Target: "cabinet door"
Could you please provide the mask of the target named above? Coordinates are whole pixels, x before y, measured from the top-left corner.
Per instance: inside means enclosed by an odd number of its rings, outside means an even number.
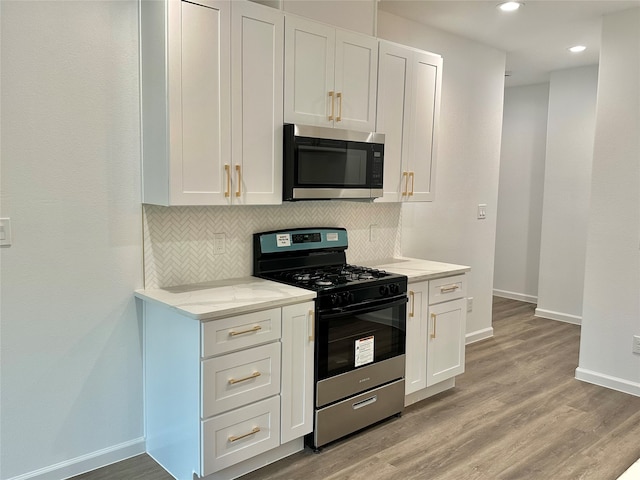
[[[232,153],[233,163],[231,201],[236,204],[280,204],[282,200],[283,76],[284,16],[280,11],[250,2],[232,2],[232,56]]]
[[[464,299],[451,301],[429,306],[429,326],[427,352],[427,386],[433,385],[464,372],[465,348],[465,332],[466,308]]]
[[[386,41],[380,41],[379,50],[379,66],[377,104],[377,116],[376,131],[385,134],[384,163],[384,184],[383,197],[375,201],[381,201],[398,202],[403,200],[403,191],[406,195],[408,185],[408,176],[403,167],[403,159],[408,148],[409,137],[403,133],[408,129],[410,109],[406,105],[406,99],[411,96],[410,85],[412,51],[406,48]]]
[[[281,404],[281,440],[282,444],[311,432],[313,428],[313,396],[314,374],[314,302],[283,307],[282,340]]]
[[[285,23],[285,78],[284,101],[284,120],[288,123],[298,123],[328,127],[332,127],[335,114],[334,68],[335,46],[335,28],[296,17],[287,16]]]
[[[337,29],[335,44],[335,118],[334,127],[339,128],[371,132],[375,130],[378,53],[378,42],[376,38]]]
[[[407,308],[406,339],[405,393],[406,396],[422,389],[426,388],[427,346],[427,333],[428,327],[427,312],[428,282],[420,282],[410,284],[408,293],[409,301]]]
[[[206,6],[184,2],[169,2],[169,40],[168,44],[169,72],[169,99],[170,205],[210,205],[227,203],[224,193],[227,188],[224,165],[230,157],[229,44],[229,2],[208,1]]]
[[[406,197],[407,201],[432,201],[434,197],[436,154],[437,125],[439,115],[441,72],[442,59],[438,56],[426,53],[414,52],[412,83],[412,100],[408,106],[410,110],[410,124],[408,146],[408,158],[409,184],[408,193]]]

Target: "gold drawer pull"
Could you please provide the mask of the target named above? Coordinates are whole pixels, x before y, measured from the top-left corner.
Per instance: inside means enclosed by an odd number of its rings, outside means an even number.
[[[336,116],[336,121],[338,122],[342,121],[342,94],[343,93],[340,92],[336,93],[336,96],[339,100],[339,113],[337,117]]]
[[[241,435],[235,436],[230,436],[228,439],[229,442],[234,442],[260,432],[260,428],[259,427],[255,427],[249,432]]]
[[[414,317],[415,313],[415,295],[413,291],[409,291],[409,295],[411,300],[411,309],[409,313],[409,317]]]
[[[262,375],[261,374],[261,373],[257,371],[246,377],[239,379],[229,379],[228,383],[233,385],[242,382],[256,378]]]
[[[331,113],[328,118],[328,120],[332,121],[334,118],[334,91],[330,91],[329,94],[330,99],[331,97]]]
[[[414,179],[415,175],[414,172],[409,172],[409,176],[411,180],[411,189],[408,194],[409,196],[413,196],[414,194]]]
[[[235,336],[259,331],[262,327],[259,325],[257,325],[249,329],[241,331],[230,331],[229,334],[231,336]]]
[[[308,339],[310,342],[314,341],[315,335],[314,310],[310,310],[309,313],[309,320],[310,324],[309,325],[310,329],[310,333],[308,337]]]
[[[235,168],[237,176],[237,189],[235,193],[235,197],[239,197],[242,195],[241,190],[242,179],[241,172],[241,166],[236,164]]]
[[[226,177],[227,182],[226,187],[226,191],[224,192],[224,196],[226,197],[230,197],[231,183],[230,165],[226,164],[224,166]]]
[[[437,338],[436,337],[437,320],[437,316],[434,312],[433,314],[432,312],[431,317],[433,320],[433,333],[429,336],[433,339]]]
[[[404,190],[401,194],[402,196],[406,196],[408,193],[408,172],[403,172],[404,184],[405,184],[404,189]]]
[[[459,287],[459,285],[455,284],[454,285],[442,286],[440,287],[441,293],[450,293],[456,291]]]

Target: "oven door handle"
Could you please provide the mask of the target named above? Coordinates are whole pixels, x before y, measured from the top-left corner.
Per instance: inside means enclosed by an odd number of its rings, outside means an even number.
[[[321,312],[319,316],[323,319],[329,319],[338,317],[348,313],[357,313],[362,314],[405,304],[409,301],[405,295],[395,300],[389,302],[389,299],[377,300],[371,300],[339,308],[335,308]]]

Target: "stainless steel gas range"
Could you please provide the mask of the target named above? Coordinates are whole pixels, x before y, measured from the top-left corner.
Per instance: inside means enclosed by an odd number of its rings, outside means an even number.
[[[393,415],[400,415],[404,406],[404,387],[407,277],[369,268],[346,264],[347,232],[344,228],[307,228],[281,230],[254,234],[254,275],[260,277],[317,291],[315,314],[315,407],[314,432],[306,437],[307,444],[315,449]]]

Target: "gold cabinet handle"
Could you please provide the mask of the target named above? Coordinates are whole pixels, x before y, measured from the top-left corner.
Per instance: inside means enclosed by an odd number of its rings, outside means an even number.
[[[415,295],[413,291],[409,291],[409,295],[411,303],[411,309],[409,313],[409,317],[414,317],[415,311],[414,312],[415,304]]]
[[[229,442],[234,442],[260,432],[260,428],[259,427],[255,427],[249,432],[241,435],[235,436],[230,436],[228,439]]]
[[[434,312],[433,314],[432,312],[431,317],[433,320],[433,333],[431,333],[430,338],[434,339],[436,338],[437,320],[437,316]]]
[[[406,196],[408,192],[408,172],[403,172],[404,186],[404,190],[402,193],[403,196]]]
[[[248,376],[243,378],[237,379],[232,378],[228,380],[228,383],[233,385],[239,383],[256,378],[262,375],[257,371],[252,373],[252,374]]]
[[[224,167],[225,170],[227,182],[226,190],[224,194],[225,198],[230,196],[231,185],[231,181],[230,166],[226,163]]]
[[[240,165],[236,165],[235,167],[237,179],[237,189],[235,193],[236,198],[241,196],[241,185],[242,181],[241,172],[241,167]]]
[[[330,91],[329,94],[330,99],[331,97],[331,113],[328,118],[328,120],[333,120],[334,118],[334,91]]]
[[[408,194],[409,196],[413,196],[414,192],[414,176],[415,178],[414,172],[409,172],[409,176],[411,180],[411,189]]]
[[[336,116],[336,121],[339,122],[342,120],[342,93],[340,92],[339,91],[336,95],[339,101],[339,112],[337,118]]]
[[[309,334],[308,338],[309,342],[314,341],[315,335],[315,333],[314,310],[309,310],[309,330],[310,334]]]
[[[255,325],[255,326],[249,329],[241,331],[230,331],[229,334],[231,336],[235,336],[259,331],[262,327],[259,325]]]
[[[452,285],[444,286],[442,286],[440,288],[441,293],[450,293],[455,291],[460,287],[456,284]]]

